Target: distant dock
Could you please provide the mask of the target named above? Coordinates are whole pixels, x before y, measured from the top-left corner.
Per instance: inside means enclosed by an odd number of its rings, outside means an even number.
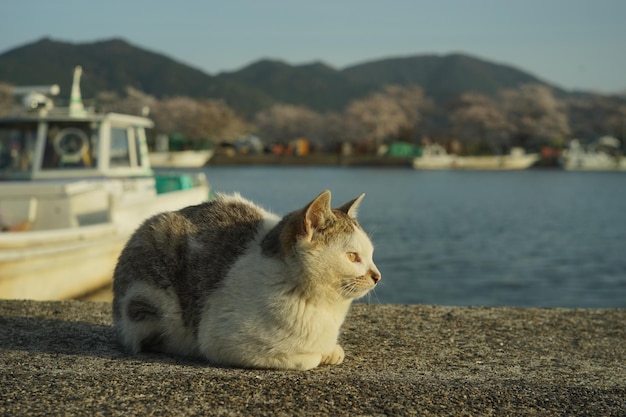
[[[209,160],[208,165],[222,166],[253,165],[298,166],[360,166],[383,167],[412,167],[413,162],[413,158],[401,157],[392,157],[372,155],[351,155],[349,156],[337,154],[323,153],[313,153],[305,156],[287,155],[263,154],[239,154],[232,156],[221,154],[216,154]]]

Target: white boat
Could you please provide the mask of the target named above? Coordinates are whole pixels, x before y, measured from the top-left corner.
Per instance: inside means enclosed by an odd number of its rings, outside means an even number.
[[[583,146],[578,139],[572,139],[569,144],[568,148],[564,151],[561,160],[562,167],[566,170],[610,171],[621,171],[626,170],[626,160],[623,156],[623,154],[619,140],[613,137],[605,136],[590,144]]]
[[[152,120],[142,117],[115,113],[97,114],[82,108],[78,83],[81,71],[76,68],[70,108],[53,108],[47,102],[43,107],[20,112],[0,120],[0,229],[0,298],[25,299],[64,299],[78,296],[107,285],[110,281],[117,258],[129,236],[144,219],[159,212],[177,209],[208,200],[209,188],[205,175],[184,173],[155,175],[149,163],[145,129],[153,126]]]
[[[513,147],[509,154],[486,156],[464,156],[457,159],[455,168],[459,169],[478,170],[522,170],[530,168],[534,164],[539,161],[540,157],[539,153],[526,153],[524,149],[519,147]]]
[[[184,151],[157,151],[148,153],[151,166],[157,168],[196,168],[205,166],[213,155],[213,150],[188,150]]]
[[[460,156],[452,154],[448,154],[443,146],[436,144],[425,146],[422,156],[418,157],[413,160],[413,166],[415,169],[430,170],[450,170],[454,169],[463,170],[519,170],[528,169],[540,159],[540,155],[535,153],[527,154],[523,148],[516,147],[512,148],[510,154],[486,156]]]
[[[457,156],[453,154],[448,154],[445,148],[439,144],[436,143],[425,146],[422,151],[422,155],[413,159],[413,166],[415,169],[432,170],[438,170],[453,169],[456,165]]]

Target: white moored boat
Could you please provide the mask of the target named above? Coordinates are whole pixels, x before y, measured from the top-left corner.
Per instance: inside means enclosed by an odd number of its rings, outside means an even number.
[[[539,155],[535,153],[527,154],[523,148],[516,147],[512,148],[510,154],[485,156],[460,156],[452,154],[448,154],[442,146],[437,144],[433,144],[424,148],[422,156],[414,158],[413,165],[414,169],[427,170],[450,170],[454,169],[463,170],[522,170],[530,168],[532,165],[539,161]]]
[[[457,156],[452,154],[448,154],[445,148],[439,144],[436,143],[425,146],[422,151],[422,155],[413,159],[413,166],[415,169],[428,170],[443,170],[452,169],[456,167]]]
[[[129,236],[143,220],[156,213],[180,208],[208,200],[209,186],[203,174],[188,174],[154,175],[149,162],[145,129],[153,126],[152,121],[143,117],[113,113],[97,114],[83,108],[78,85],[80,67],[75,72],[70,108],[53,108],[45,101],[42,107],[23,111],[0,120],[0,247],[0,298],[39,299],[61,299],[75,297],[106,285],[110,282],[117,258]]]
[[[621,143],[618,139],[609,136],[605,136],[585,146],[579,140],[575,139],[571,140],[568,147],[564,152],[561,161],[562,167],[567,170],[606,171],[626,171],[626,158],[624,158]]]
[[[149,158],[151,166],[159,168],[198,168],[206,165],[213,155],[213,150],[188,150],[184,151],[152,152],[149,153]]]
[[[538,153],[526,153],[524,149],[519,147],[513,147],[509,154],[486,156],[464,156],[457,159],[457,164],[456,168],[460,169],[475,170],[523,170],[529,168],[539,161],[540,157]]]

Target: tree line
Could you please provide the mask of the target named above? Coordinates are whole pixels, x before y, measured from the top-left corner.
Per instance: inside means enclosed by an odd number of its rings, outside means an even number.
[[[247,118],[240,115],[224,101],[210,98],[202,99],[179,96],[160,99],[130,87],[123,96],[113,92],[101,92],[89,103],[101,111],[113,111],[139,115],[143,109],[150,108],[150,116],[155,122],[154,134],[178,134],[197,142],[234,142],[252,134],[260,137],[264,144],[285,144],[295,139],[306,138],[313,148],[326,151],[338,149],[342,143],[349,143],[363,152],[374,152],[382,145],[399,141],[417,144],[436,142],[452,147],[459,153],[475,154],[500,152],[514,146],[520,146],[530,150],[536,150],[543,146],[564,147],[571,137],[589,141],[605,135],[617,136],[624,144],[626,125],[626,98],[617,96],[593,95],[570,95],[559,97],[547,86],[540,84],[525,84],[516,88],[501,90],[494,96],[468,92],[443,103],[437,103],[426,95],[421,87],[390,85],[363,98],[352,101],[340,112],[321,113],[302,106],[277,103]],[[8,85],[0,83],[0,114],[8,114],[15,104]]]

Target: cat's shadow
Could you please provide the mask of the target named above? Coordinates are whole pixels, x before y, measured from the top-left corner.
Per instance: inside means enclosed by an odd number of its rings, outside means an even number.
[[[191,358],[179,358],[164,354],[153,352],[149,352],[133,355],[125,351],[117,339],[116,333],[112,325],[98,324],[80,321],[69,321],[56,319],[10,316],[1,316],[0,321],[0,350],[9,350],[35,353],[89,356],[107,359],[136,360],[150,362],[174,363],[195,366],[207,366],[206,362]]]
[[[155,352],[142,352],[138,354],[132,354],[126,351],[118,340],[113,326],[108,324],[99,324],[81,321],[73,321],[36,317],[0,316],[0,351],[21,351],[35,354],[68,355],[85,356],[105,359],[173,365],[195,368],[212,369],[218,371],[260,374],[272,371],[264,370],[239,369],[213,364],[199,358],[186,358]],[[291,371],[273,371],[283,373]]]

